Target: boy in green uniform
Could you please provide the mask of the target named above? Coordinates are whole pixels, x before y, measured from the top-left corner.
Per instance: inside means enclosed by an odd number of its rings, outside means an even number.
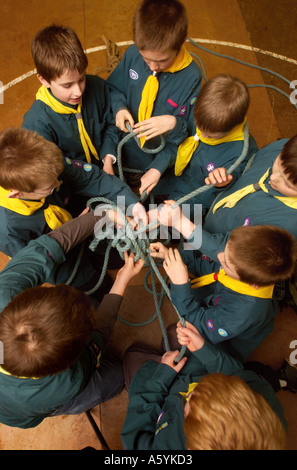
[[[224,250],[227,241],[232,230],[240,226],[273,225],[289,231],[297,240],[297,135],[289,139],[281,139],[259,150],[246,170],[234,184],[229,184],[225,168],[217,168],[208,178],[208,182],[221,187],[227,186],[225,190],[216,198],[207,214],[203,227],[205,231],[201,240],[200,234],[201,230],[201,225],[192,222],[182,215],[180,207],[173,208],[174,200],[168,200],[158,213],[159,220],[166,226],[171,226],[183,235],[191,246],[215,261],[219,252]],[[150,217],[151,223],[155,218],[156,212],[151,210]]]
[[[288,231],[272,226],[254,226],[252,227],[239,227],[232,231],[224,251],[218,254],[218,262],[214,262],[201,254],[196,250],[184,250],[180,252],[176,249],[168,249],[159,242],[151,244],[152,256],[158,256],[164,259],[163,266],[171,281],[171,299],[180,315],[195,326],[206,339],[244,363],[252,353],[273,330],[275,316],[277,312],[277,302],[273,292],[275,283],[290,278],[294,269],[297,251],[295,238]],[[198,278],[189,280],[189,276]]]
[[[49,275],[56,265],[64,262],[66,254],[77,244],[93,233],[95,224],[99,220],[93,212],[71,220],[55,230],[32,241],[24,248],[17,253],[0,274],[0,339],[3,343],[4,360],[0,367],[0,422],[9,426],[24,428],[34,427],[41,423],[44,418],[62,414],[79,414],[117,395],[124,385],[122,365],[119,359],[105,354],[106,343],[112,331],[125,289],[130,279],[140,272],[143,264],[141,260],[135,264],[133,256],[127,257],[125,265],[119,272],[109,294],[105,296],[98,310],[95,310],[86,294],[73,288],[62,284],[50,288],[40,285],[48,280]]]
[[[45,139],[37,133],[24,129],[10,128],[0,133],[0,250],[8,256],[12,257],[31,240],[49,232],[72,218],[72,214],[68,210],[67,200],[73,196],[89,198],[103,196],[117,203],[118,196],[126,208],[130,208],[129,216],[138,217],[138,209],[145,217],[145,211],[137,197],[127,185],[115,176],[106,174],[98,166],[63,157],[59,148],[53,143]],[[87,291],[93,288],[96,283],[102,264],[94,267],[91,259],[92,253],[86,250],[72,285]],[[77,246],[67,254],[67,259],[51,272],[51,280],[53,284],[66,282],[72,273],[80,251],[81,247]]]
[[[208,81],[201,89],[193,109],[193,117],[194,123],[191,122],[193,135],[189,137],[179,146],[174,169],[175,174],[160,182],[164,194],[169,194],[168,199],[177,200],[204,185],[209,173],[220,167],[230,168],[245,151],[245,156],[228,177],[228,183],[236,181],[242,172],[248,160],[257,150],[256,142],[246,129],[248,125],[246,117],[250,100],[248,89],[245,83],[235,77],[225,74],[219,74]],[[186,202],[191,205],[191,215],[193,216],[194,204],[201,204],[204,216],[220,189],[213,186],[192,198]],[[159,186],[155,189],[159,191]]]
[[[127,350],[124,359],[125,382],[129,387],[129,404],[121,436],[124,449],[133,450],[250,450],[285,449],[286,441],[285,431],[287,427],[281,406],[272,388],[268,382],[251,371],[244,370],[241,363],[219,350],[201,336],[195,327],[187,322],[185,328],[178,324],[177,333],[179,342],[187,347],[187,357],[183,357],[176,365],[174,361],[178,355],[178,351],[167,352],[162,356],[160,352],[134,345]],[[188,463],[186,454],[184,463]]]
[[[144,0],[139,3],[134,15],[133,25],[134,45],[129,47],[120,63],[107,79],[111,92],[112,107],[117,125],[123,132],[127,132],[126,120],[138,135],[141,145],[149,149],[160,147],[160,134],[165,134],[166,140],[165,147],[158,154],[145,153],[137,144],[134,139],[130,139],[123,148],[123,166],[132,169],[140,171],[141,178],[140,193],[149,192],[155,187],[164,171],[174,164],[177,146],[187,135],[187,125],[190,114],[201,84],[201,71],[183,44],[187,38],[187,28],[188,24],[186,11],[182,3],[177,0]],[[134,180],[136,187],[139,181],[138,174]],[[130,183],[134,184],[131,176]]]
[[[35,101],[29,111],[25,114],[22,126],[30,130],[37,132],[45,138],[58,145],[65,157],[97,164],[102,161],[104,171],[110,174],[114,174],[112,165],[116,160],[117,147],[119,140],[119,134],[112,117],[109,91],[104,80],[99,77],[86,74],[88,62],[87,57],[76,34],[72,29],[53,25],[43,29],[38,32],[32,42],[31,49],[37,72],[37,76],[42,85],[37,93]]]

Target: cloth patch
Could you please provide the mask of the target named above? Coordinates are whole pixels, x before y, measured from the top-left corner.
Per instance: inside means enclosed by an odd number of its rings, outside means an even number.
[[[167,427],[168,427],[168,422],[164,422],[156,431],[155,434],[155,438],[159,432],[163,429]]]
[[[139,76],[137,72],[132,69],[129,69],[129,75],[131,79],[136,80],[140,77]]]
[[[84,170],[84,171],[88,172],[92,170],[92,168],[93,168],[91,164],[84,164],[83,168]]]
[[[209,172],[213,172],[211,171],[215,170],[215,165],[211,162],[209,162],[206,166],[206,170]]]
[[[219,327],[218,332],[221,336],[226,337],[228,336],[228,333],[226,332],[227,331],[221,328],[220,329]]]
[[[212,321],[210,320],[208,320],[207,323],[206,322],[208,328],[212,331],[214,331],[214,325]]]
[[[167,101],[167,103],[173,107],[173,108],[177,108],[178,106],[178,104],[174,102],[174,101],[169,98]]]
[[[182,106],[179,110],[179,115],[183,116],[184,115],[187,113],[187,106]]]

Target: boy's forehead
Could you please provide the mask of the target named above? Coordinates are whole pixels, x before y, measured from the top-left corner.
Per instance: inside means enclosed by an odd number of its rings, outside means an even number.
[[[172,50],[170,49],[171,50],[161,51],[163,50],[158,51],[154,50],[139,50],[140,53],[142,57],[146,60],[154,61],[157,62],[161,62],[169,60],[177,55],[177,51]]]
[[[50,81],[59,84],[71,83],[76,81],[84,77],[86,73],[85,71],[82,73],[81,73],[76,69],[72,70],[66,69],[65,68],[61,75],[58,76],[60,77],[56,77]]]

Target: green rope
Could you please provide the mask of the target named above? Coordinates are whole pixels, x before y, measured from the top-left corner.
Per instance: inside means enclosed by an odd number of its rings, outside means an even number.
[[[270,69],[249,63],[233,57],[223,54],[215,52],[199,44],[190,38],[187,40],[196,47],[206,52],[221,58],[234,61],[245,66],[251,67],[261,71],[266,72],[277,77],[286,83],[290,85],[291,82],[285,77]],[[290,101],[290,96],[277,87],[272,85],[264,84],[254,84],[252,85],[246,85],[250,88],[259,87],[265,87],[271,89],[278,92],[287,98],[288,98],[291,103],[297,110],[297,105]],[[202,60],[198,56],[193,53],[190,54],[195,57],[200,63],[202,72],[205,80],[208,81],[206,75],[204,66]]]
[[[89,247],[93,252],[101,240],[112,237],[108,244],[100,278],[91,291],[87,292],[89,295],[98,289],[106,273],[109,254],[111,247],[116,247],[123,260],[124,258],[124,252],[129,251],[135,255],[135,262],[141,257],[150,269],[147,274],[151,274],[152,286],[152,291],[155,301],[156,311],[151,320],[139,323],[131,323],[124,320],[118,315],[118,319],[124,323],[133,326],[143,326],[149,324],[158,317],[163,335],[166,350],[169,350],[169,345],[166,330],[163,323],[161,312],[161,307],[164,297],[164,293],[171,299],[170,292],[166,283],[160,273],[152,257],[149,255],[150,251],[149,246],[150,242],[146,233],[148,227],[153,228],[157,225],[155,221],[150,224],[137,230],[132,230],[121,209],[113,202],[103,197],[91,198],[86,205],[92,209],[92,204],[103,202],[99,209],[103,212],[109,209],[116,211],[124,223],[124,229],[116,230],[114,224],[111,223],[109,227],[104,231],[101,230],[97,232],[95,226],[95,236]],[[162,286],[162,291],[158,294],[154,275],[156,275]],[[180,315],[174,305],[173,305],[182,324],[185,325],[185,321]],[[180,354],[184,354],[183,347]],[[160,301],[157,297],[160,296]]]
[[[126,121],[126,126],[129,132],[125,136],[120,142],[117,149],[117,161],[119,176],[121,180],[125,182],[124,171],[134,173],[142,173],[141,170],[126,168],[122,168],[122,148],[126,143],[126,142],[132,138],[134,139],[138,147],[141,148],[140,140],[137,138],[137,134],[141,131],[135,133],[132,129],[130,125]],[[144,146],[142,149],[143,153],[154,154],[160,152],[164,147],[166,143],[165,138],[162,134],[161,137],[161,141],[159,146],[153,149],[149,149]]]

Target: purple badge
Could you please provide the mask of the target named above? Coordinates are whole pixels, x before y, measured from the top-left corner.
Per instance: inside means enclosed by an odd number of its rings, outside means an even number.
[[[211,162],[209,162],[206,166],[207,171],[210,172],[214,171],[215,169],[215,165]]]
[[[183,116],[184,115],[186,114],[187,110],[187,106],[182,106],[179,110],[179,115]]]
[[[248,218],[245,218],[243,225],[244,226],[250,226],[251,224],[251,222],[250,217],[246,217]]]
[[[207,327],[212,331],[214,331],[214,325],[212,321],[211,320],[207,320]]]

